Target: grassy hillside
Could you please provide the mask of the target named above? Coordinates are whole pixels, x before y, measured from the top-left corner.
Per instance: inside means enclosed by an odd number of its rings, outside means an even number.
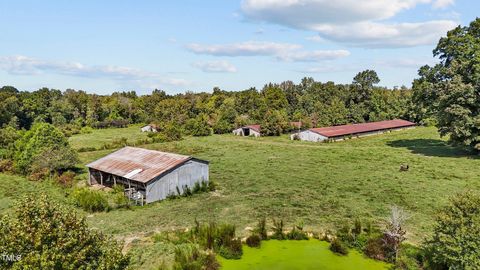
[[[147,138],[147,133],[139,132],[142,125],[131,125],[126,128],[118,128],[98,129],[94,129],[93,132],[86,134],[80,134],[70,137],[69,141],[73,148],[78,149],[84,147],[91,147],[98,148],[102,147],[106,143],[111,143],[115,140],[121,139],[122,137],[128,139],[128,141],[133,142],[139,139],[143,139]]]
[[[210,161],[211,179],[219,184],[218,192],[170,201],[161,202],[131,211],[112,212],[96,214],[89,218],[91,224],[105,231],[123,235],[135,232],[146,232],[179,226],[191,225],[195,216],[201,220],[212,218],[235,223],[241,229],[254,224],[260,216],[283,218],[289,223],[303,221],[312,229],[317,230],[335,226],[356,217],[380,219],[386,215],[390,205],[396,204],[406,209],[411,215],[409,222],[410,240],[417,241],[429,231],[435,209],[444,204],[449,195],[461,190],[480,187],[480,167],[476,157],[448,146],[440,140],[434,128],[418,128],[388,134],[343,142],[325,144],[291,141],[285,136],[277,138],[246,138],[226,135],[197,138],[188,138],[179,142],[147,145],[148,148],[193,155]],[[82,162],[88,162],[106,154],[112,150],[81,153]],[[400,164],[410,164],[409,172],[399,172]]]
[[[460,150],[448,146],[438,136],[435,128],[416,128],[382,135],[334,143],[317,143],[290,141],[287,136],[277,137],[247,138],[230,135],[219,135],[197,138],[190,137],[178,142],[151,144],[143,147],[186,154],[210,161],[211,179],[220,184],[217,192],[155,203],[142,207],[88,215],[87,220],[95,228],[122,238],[173,228],[192,225],[195,217],[201,220],[215,219],[236,224],[240,235],[245,233],[244,228],[255,224],[260,216],[283,218],[289,225],[303,220],[308,230],[321,230],[332,228],[357,217],[379,221],[386,215],[391,205],[396,204],[406,209],[410,215],[408,222],[409,241],[418,242],[430,231],[435,210],[446,203],[448,197],[458,191],[480,188],[480,159]],[[7,208],[15,194],[41,189],[61,199],[63,191],[45,184],[28,182],[20,177],[0,175],[0,210]],[[98,130],[91,134],[74,136],[70,140],[75,147],[98,145],[117,136],[132,138],[144,135],[136,128]],[[105,155],[113,150],[80,153],[80,157],[83,164]],[[400,164],[410,164],[409,172],[399,172]]]

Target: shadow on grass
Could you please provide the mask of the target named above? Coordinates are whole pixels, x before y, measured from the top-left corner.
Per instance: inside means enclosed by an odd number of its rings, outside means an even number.
[[[405,148],[409,149],[412,153],[419,154],[427,156],[444,157],[467,157],[476,159],[480,157],[479,156],[463,148],[451,146],[446,142],[441,140],[435,139],[406,139],[404,140],[399,140],[388,142],[387,145],[393,147],[401,148]]]

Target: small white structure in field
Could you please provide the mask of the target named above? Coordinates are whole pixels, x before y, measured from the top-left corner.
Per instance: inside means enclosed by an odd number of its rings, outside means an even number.
[[[315,128],[295,133],[291,135],[291,140],[298,140],[315,142],[319,142],[327,140],[336,141],[344,140],[348,138],[353,138],[379,134],[391,131],[415,127],[415,123],[399,119],[389,120],[377,122],[366,123],[346,125],[334,126],[329,127]]]
[[[167,198],[170,195],[180,195],[188,188],[192,189],[196,183],[209,182],[209,162],[188,156],[145,149],[132,147],[125,147],[87,165],[89,172],[88,181],[89,185],[99,185],[109,187],[116,185],[123,185],[128,196],[133,199],[148,203]]]
[[[141,128],[141,132],[157,132],[157,130],[156,126],[152,125],[147,125],[142,127]]]
[[[233,130],[233,134],[239,136],[249,136],[260,137],[261,135],[261,126],[259,125],[247,125]]]

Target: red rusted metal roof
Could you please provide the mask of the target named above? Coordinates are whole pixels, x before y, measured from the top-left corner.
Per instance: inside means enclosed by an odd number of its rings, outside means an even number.
[[[371,132],[389,129],[406,127],[415,126],[415,123],[404,120],[398,119],[394,119],[396,120],[391,120],[376,122],[356,124],[344,125],[327,127],[317,128],[313,128],[309,130],[314,132],[326,137],[335,137],[362,133]]]
[[[125,147],[106,156],[86,165],[87,167],[111,174],[119,176],[140,182],[145,183],[158,176],[192,159],[202,162],[209,163],[192,157],[181,155],[140,148],[130,147]]]
[[[253,125],[248,125],[243,128],[248,128],[258,132],[260,133],[261,127],[260,125],[257,124]]]

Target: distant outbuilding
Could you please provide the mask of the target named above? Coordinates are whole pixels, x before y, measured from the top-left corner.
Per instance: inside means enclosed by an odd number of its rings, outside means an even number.
[[[125,147],[87,165],[89,172],[88,183],[91,185],[99,185],[109,187],[116,185],[123,185],[129,197],[144,202],[149,203],[167,198],[170,195],[178,195],[183,193],[187,187],[191,189],[196,183],[209,182],[209,162],[188,156],[145,149],[132,147]]]
[[[261,135],[261,126],[257,124],[255,125],[249,125],[238,128],[234,130],[233,129],[233,134],[237,135],[238,136],[249,136],[260,137]]]
[[[141,131],[144,132],[157,132],[158,130],[158,129],[155,125],[151,124],[141,127]]]
[[[296,139],[304,141],[320,142],[328,140],[335,141],[372,135],[384,133],[389,131],[398,130],[415,127],[415,123],[400,119],[390,120],[375,122],[355,124],[326,127],[315,128],[295,133],[290,136],[292,140]]]

